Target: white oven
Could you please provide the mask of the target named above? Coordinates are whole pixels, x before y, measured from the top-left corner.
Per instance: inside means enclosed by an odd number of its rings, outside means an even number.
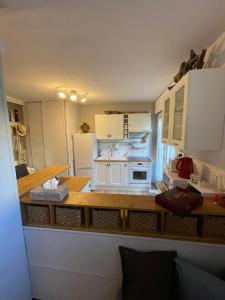
[[[151,178],[152,170],[151,163],[145,162],[132,162],[128,164],[128,178],[129,184],[151,184]]]

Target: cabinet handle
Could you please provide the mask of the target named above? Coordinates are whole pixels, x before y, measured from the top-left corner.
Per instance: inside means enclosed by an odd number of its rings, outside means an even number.
[[[126,164],[123,166],[127,167],[127,164]]]

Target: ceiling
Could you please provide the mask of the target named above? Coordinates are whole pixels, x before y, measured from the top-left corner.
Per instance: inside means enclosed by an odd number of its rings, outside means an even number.
[[[163,91],[179,68],[180,63],[189,56],[190,48],[199,50],[211,44],[225,29],[225,0],[156,0],[28,0],[5,0],[0,2],[0,7],[8,6],[0,9],[0,38],[7,44],[3,59],[7,94],[26,100],[49,100],[56,99],[56,87],[63,87],[89,93],[88,98],[89,103],[121,101],[153,101]]]

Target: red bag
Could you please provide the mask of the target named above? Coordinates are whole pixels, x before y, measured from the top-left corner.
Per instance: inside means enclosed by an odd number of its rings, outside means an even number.
[[[155,200],[157,204],[167,209],[172,212],[176,215],[182,217],[189,216],[192,211],[203,204],[203,198],[200,193],[193,192],[176,187],[174,188],[169,190],[158,195],[156,195]]]

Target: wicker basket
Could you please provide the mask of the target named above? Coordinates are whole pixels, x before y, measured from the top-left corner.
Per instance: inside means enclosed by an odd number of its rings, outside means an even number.
[[[50,223],[50,215],[49,208],[48,206],[40,205],[26,205],[26,213],[27,223],[35,224],[40,225],[49,225]]]
[[[205,227],[205,231],[206,235],[210,236],[221,237],[225,237],[225,217],[223,216],[207,216]]]
[[[55,219],[56,225],[74,227],[78,227],[82,226],[82,208],[61,207],[57,206],[55,208]]]
[[[177,235],[181,235],[196,236],[198,233],[198,218],[197,216],[183,217],[179,217],[172,214],[167,214],[169,213],[165,214],[165,229],[166,233],[176,234]]]
[[[134,231],[154,231],[158,230],[158,213],[150,212],[130,211],[128,213],[128,229]]]
[[[120,211],[119,210],[107,209],[93,209],[92,212],[92,226],[96,228],[108,228],[119,229],[121,224],[120,213]]]

